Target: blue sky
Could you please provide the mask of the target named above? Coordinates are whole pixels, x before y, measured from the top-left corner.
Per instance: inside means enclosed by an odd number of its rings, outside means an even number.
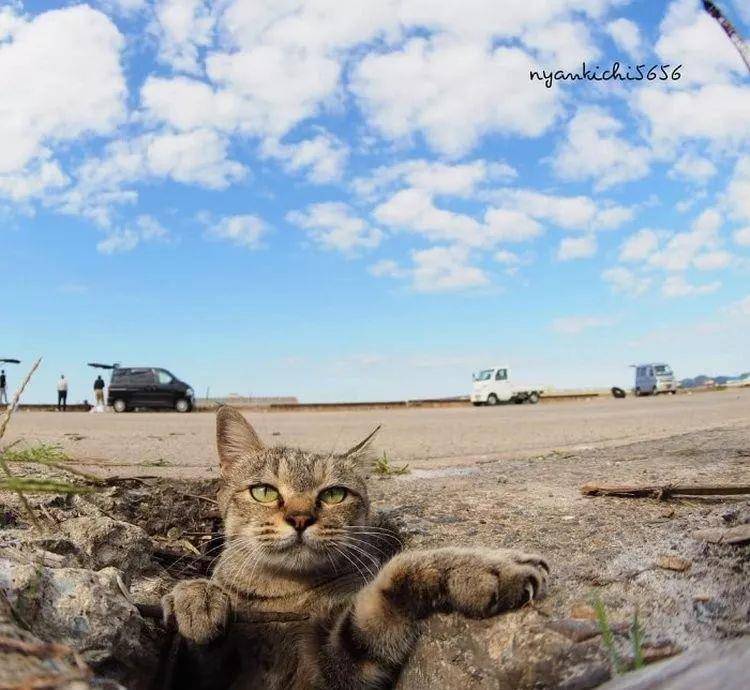
[[[167,367],[203,394],[297,395],[307,401],[394,399],[467,393],[472,370],[500,362],[512,365],[518,377],[559,387],[627,384],[633,361],[669,360],[679,376],[747,371],[750,296],[750,76],[735,48],[695,1],[552,0],[497,2],[362,1],[109,0],[90,3],[11,2],[0,5],[0,226],[5,297],[1,356],[21,357],[25,365],[7,368],[12,388],[35,355],[45,362],[29,389],[28,400],[49,400],[61,371],[71,380],[71,399],[91,398],[92,360]],[[616,59],[625,65],[681,65],[678,79],[631,82],[556,81],[550,88],[529,78],[529,70],[580,70],[583,61],[604,70]],[[740,31],[750,36],[750,11],[742,0],[720,4]]]

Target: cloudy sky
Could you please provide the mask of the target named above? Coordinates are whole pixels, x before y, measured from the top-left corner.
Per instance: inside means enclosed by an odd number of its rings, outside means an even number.
[[[9,2],[0,5],[0,268],[4,289],[1,356],[46,357],[29,399],[49,399],[60,371],[69,375],[73,400],[90,397],[90,359],[167,367],[205,393],[297,394],[304,400],[383,399],[467,393],[472,370],[499,362],[514,366],[517,376],[557,386],[624,384],[635,360],[669,360],[680,376],[750,370],[750,76],[732,44],[696,0],[443,0],[158,0],[104,0],[90,3]],[[530,71],[606,69],[617,59],[624,71],[655,67],[653,80],[544,82],[530,79]],[[725,0],[721,5],[740,30],[750,36],[750,7],[742,0]],[[23,371],[9,367],[11,387]]]

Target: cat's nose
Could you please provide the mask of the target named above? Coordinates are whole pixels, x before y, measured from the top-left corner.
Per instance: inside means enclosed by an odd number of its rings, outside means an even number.
[[[308,527],[315,522],[315,517],[309,513],[292,513],[285,516],[286,522],[292,526],[296,530],[301,533],[303,531]]]

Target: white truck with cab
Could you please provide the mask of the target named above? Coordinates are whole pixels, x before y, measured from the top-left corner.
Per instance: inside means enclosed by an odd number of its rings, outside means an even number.
[[[545,392],[545,387],[537,385],[517,385],[512,383],[510,367],[505,366],[498,366],[481,370],[473,375],[473,389],[470,398],[474,406],[487,405],[493,406],[503,402],[512,402],[518,404],[526,402],[533,404],[538,403],[541,395]]]

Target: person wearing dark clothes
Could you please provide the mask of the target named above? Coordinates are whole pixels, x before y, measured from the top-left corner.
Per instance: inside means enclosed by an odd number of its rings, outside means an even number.
[[[96,406],[104,406],[104,393],[105,383],[100,374],[96,379],[93,385],[95,396],[95,402]]]
[[[60,410],[65,411],[67,404],[68,382],[64,375],[60,374],[62,375],[58,381],[57,388],[58,395],[57,410],[60,411]]]
[[[8,401],[6,387],[7,384],[5,372],[3,369],[0,373],[0,404],[3,403],[7,405]]]

